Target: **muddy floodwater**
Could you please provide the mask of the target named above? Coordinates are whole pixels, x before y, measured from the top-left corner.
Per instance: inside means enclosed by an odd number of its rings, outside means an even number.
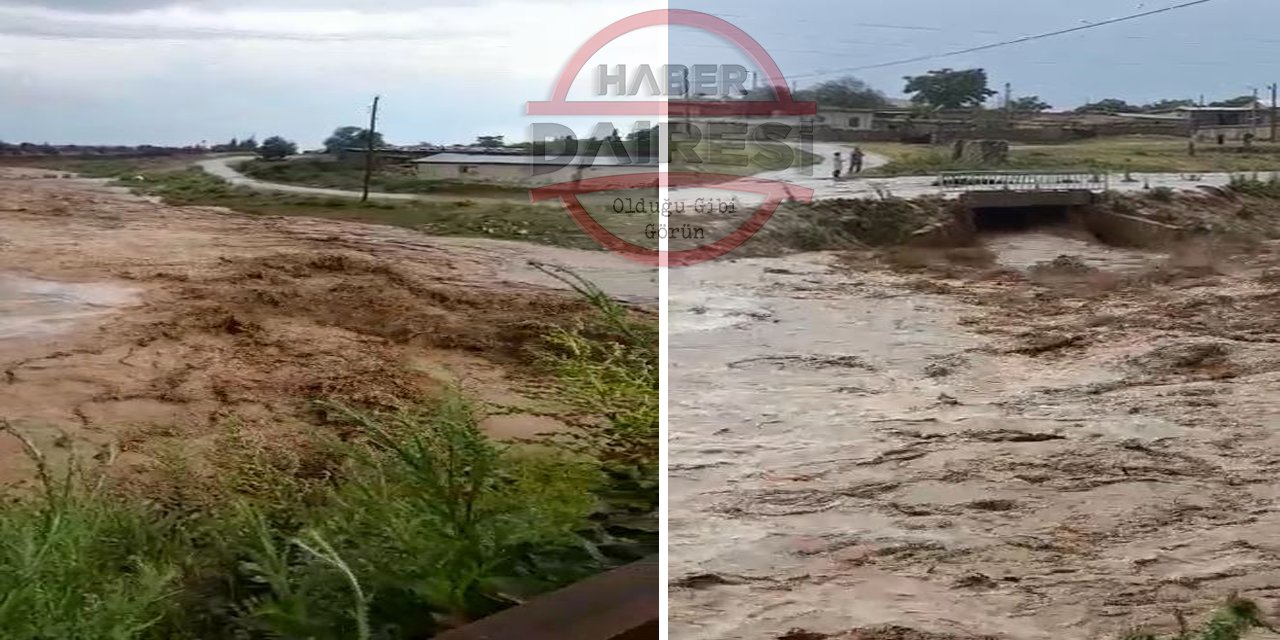
[[[1248,269],[1150,286],[1149,290],[1070,298],[1019,280],[1011,285],[994,278],[937,283],[879,268],[855,269],[829,253],[717,263],[671,271],[671,635],[685,640],[774,640],[794,630],[838,634],[890,625],[920,635],[857,635],[850,637],[1060,640],[1112,640],[1133,626],[1174,629],[1174,611],[1203,616],[1234,591],[1272,606],[1280,595],[1280,484],[1276,483],[1280,421],[1280,336],[1217,311],[1262,304],[1280,291],[1260,284]],[[1088,269],[1136,272],[1164,256],[1116,249],[1057,235],[1033,233],[985,238],[1006,276],[1067,253]],[[1006,306],[989,302],[1002,296],[1017,301]]]
[[[117,308],[135,302],[136,292],[129,288],[104,283],[70,283],[30,278],[11,274],[0,274],[0,340],[7,341],[48,337],[72,328],[88,319],[103,315]]]

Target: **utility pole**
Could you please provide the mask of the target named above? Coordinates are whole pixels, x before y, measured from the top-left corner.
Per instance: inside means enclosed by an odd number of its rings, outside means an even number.
[[[1013,113],[1012,92],[1012,87],[1011,83],[1005,82],[1004,103],[1006,122],[1011,122]]]
[[[376,131],[378,110],[380,100],[380,96],[375,96],[372,104],[370,122],[367,132],[365,167],[362,197],[361,202],[367,202],[369,198],[370,187],[374,165]]]
[[[1259,123],[1258,120],[1258,107],[1259,89],[1256,87],[1251,87],[1253,99],[1251,106],[1250,118],[1251,134],[1255,134]]]
[[[1280,113],[1280,85],[1274,83],[1270,85],[1271,93],[1270,131],[1270,140],[1273,144],[1277,142],[1277,136],[1278,124],[1277,117]]]

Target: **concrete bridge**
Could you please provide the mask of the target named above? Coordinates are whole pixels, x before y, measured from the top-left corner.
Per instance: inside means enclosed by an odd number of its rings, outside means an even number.
[[[1069,224],[1086,229],[1102,240],[1117,244],[1142,245],[1175,242],[1183,236],[1182,230],[1172,226],[1116,212],[1106,207],[1094,207],[1112,187],[1110,177],[1106,173],[1057,171],[1041,172],[1009,171],[945,172],[938,175],[934,187],[956,200],[955,217],[951,222],[930,229],[919,239],[929,242],[955,243],[965,241],[976,233],[986,231],[1018,230],[1047,225]]]
[[[1048,172],[988,171],[984,172],[945,172],[938,175],[936,186],[945,193],[958,196],[961,203],[972,209],[997,208],[1075,207],[1093,203],[1098,196],[1109,190],[1110,183],[1108,174],[1093,172]]]
[[[1086,192],[1101,193],[1110,189],[1110,176],[1103,172],[1053,171],[973,171],[969,172],[943,172],[938,175],[937,186],[944,191],[977,192],[999,191],[1004,192]]]

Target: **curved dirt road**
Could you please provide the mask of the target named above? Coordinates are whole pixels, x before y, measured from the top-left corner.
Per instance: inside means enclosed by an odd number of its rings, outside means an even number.
[[[362,198],[361,192],[335,189],[267,182],[258,180],[245,175],[236,170],[235,166],[254,159],[254,156],[233,156],[205,159],[195,164],[206,172],[222,179],[233,185],[245,187],[260,191],[343,198]],[[370,192],[370,198],[385,200],[412,201],[448,201],[471,200],[501,201],[505,202],[518,201],[523,202],[527,200],[479,195],[443,195]]]

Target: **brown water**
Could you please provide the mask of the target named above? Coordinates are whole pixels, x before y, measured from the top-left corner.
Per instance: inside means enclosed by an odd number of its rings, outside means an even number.
[[[14,275],[0,275],[0,339],[5,341],[47,337],[67,330],[88,319],[101,316],[136,300],[137,291],[117,285],[100,283],[72,283],[38,279]]]
[[[1280,552],[1272,551],[1280,516],[1273,482],[1277,377],[1265,368],[1247,384],[1169,380],[1151,383],[1134,373],[1134,359],[1194,339],[1179,332],[1138,329],[1059,355],[1033,357],[1012,352],[1006,339],[1037,319],[994,315],[959,296],[920,294],[905,277],[881,271],[849,271],[824,254],[712,263],[671,272],[671,634],[683,640],[772,640],[796,627],[827,634],[888,624],[963,637],[990,633],[1015,640],[1110,640],[1132,625],[1172,626],[1174,609],[1202,616],[1234,590],[1268,604],[1280,594]],[[1125,270],[1156,257],[1049,235],[1027,234],[988,239],[1003,266],[1021,269],[1072,252],[1092,266]],[[1240,360],[1262,364],[1280,356],[1274,345],[1241,344]]]

